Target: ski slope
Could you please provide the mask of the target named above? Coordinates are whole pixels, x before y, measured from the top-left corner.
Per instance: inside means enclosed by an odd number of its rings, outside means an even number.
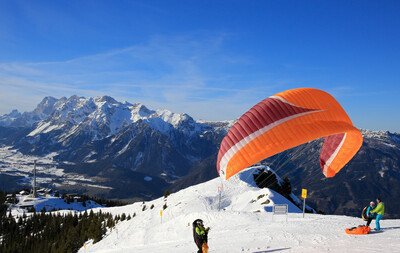
[[[204,220],[205,225],[211,227],[209,235],[209,252],[250,252],[254,253],[271,252],[400,252],[400,220],[384,220],[380,222],[385,231],[362,236],[350,236],[345,234],[343,229],[365,223],[360,219],[352,217],[308,214],[303,218],[300,210],[280,195],[268,189],[259,189],[253,185],[250,171],[222,183],[219,178],[180,191],[165,198],[119,207],[95,209],[116,214],[137,214],[130,221],[122,221],[99,242],[95,244],[88,242],[78,252],[128,252],[143,253],[172,252],[176,253],[198,252],[193,241],[191,222],[199,217]],[[290,213],[287,217],[283,215],[273,215],[271,211],[273,204],[288,204]],[[160,215],[160,211],[165,203],[168,207],[163,212],[162,221]],[[220,200],[218,191],[223,188]]]

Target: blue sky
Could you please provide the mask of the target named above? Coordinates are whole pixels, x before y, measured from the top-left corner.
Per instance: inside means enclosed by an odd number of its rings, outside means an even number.
[[[111,95],[120,101],[141,102],[154,109],[164,108],[177,112],[185,112],[197,119],[224,120],[237,118],[254,104],[267,97],[283,90],[299,87],[315,87],[328,91],[339,100],[357,127],[400,132],[400,119],[398,111],[400,107],[400,1],[267,1],[204,0],[192,1],[99,1],[22,1],[0,0],[0,115],[16,108],[22,111],[31,110],[45,96],[63,97],[75,94],[85,96]]]

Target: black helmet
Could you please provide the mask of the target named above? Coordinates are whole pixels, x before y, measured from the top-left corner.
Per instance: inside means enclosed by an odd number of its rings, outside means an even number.
[[[202,227],[203,223],[203,220],[199,219],[197,219],[196,222],[197,225],[201,225]]]

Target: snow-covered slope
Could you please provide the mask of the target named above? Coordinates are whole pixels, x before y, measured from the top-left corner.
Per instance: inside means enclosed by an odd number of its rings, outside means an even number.
[[[400,222],[396,220],[382,220],[382,226],[386,228],[383,233],[360,237],[348,236],[344,233],[344,228],[361,224],[361,219],[342,216],[325,216],[313,214],[308,214],[303,218],[300,210],[278,194],[267,189],[261,189],[254,187],[248,172],[234,177],[229,182],[223,182],[218,178],[180,191],[167,197],[148,202],[138,203],[122,207],[94,209],[115,214],[136,214],[131,220],[121,222],[99,242],[93,245],[89,243],[78,252],[161,252],[197,252],[196,247],[193,241],[191,224],[195,219],[200,218],[204,220],[206,226],[210,226],[209,241],[210,252],[272,252],[276,251],[289,252],[372,252],[379,249],[380,252],[394,252],[399,248]],[[273,215],[271,211],[273,204],[288,204],[290,213],[288,217]],[[160,212],[165,204],[167,207],[163,212],[161,221]],[[221,189],[221,202],[219,195]]]

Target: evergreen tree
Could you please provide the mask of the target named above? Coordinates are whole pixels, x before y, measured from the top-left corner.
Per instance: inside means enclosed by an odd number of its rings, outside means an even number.
[[[280,192],[280,186],[278,182],[277,183],[277,178],[275,174],[271,171],[267,170],[267,171],[263,169],[259,169],[257,173],[253,175],[255,181],[257,186],[260,188],[267,188]]]
[[[166,190],[164,193],[164,198],[166,198],[172,193],[168,190]]]
[[[29,217],[18,217],[17,222],[14,217],[9,217],[4,214],[0,220],[0,236],[2,239],[0,242],[0,252],[4,253],[19,252],[45,253],[62,252],[77,252],[87,239],[92,239],[96,242],[100,240],[106,232],[108,227],[114,227],[115,223],[111,214],[95,213],[91,212],[90,214],[84,213],[80,215],[70,213],[64,216],[44,213],[35,213]]]

